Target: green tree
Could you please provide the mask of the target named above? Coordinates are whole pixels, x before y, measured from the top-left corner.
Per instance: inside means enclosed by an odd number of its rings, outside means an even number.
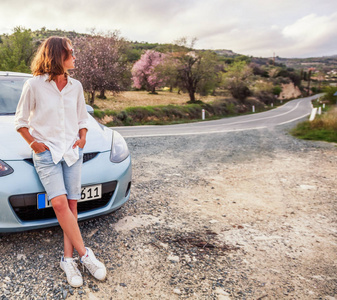
[[[178,63],[177,67],[178,77],[178,85],[188,92],[190,98],[190,102],[196,102],[195,93],[202,91],[205,87],[209,86],[211,89],[213,86],[213,82],[216,81],[216,69],[217,63],[216,58],[214,53],[210,51],[197,52],[195,51],[190,51],[186,53],[183,53],[177,57]]]
[[[192,103],[196,102],[195,95],[196,92],[201,92],[205,91],[205,88],[213,87],[211,83],[216,80],[217,66],[217,56],[215,52],[209,51],[195,51],[193,48],[197,39],[193,38],[190,42],[185,36],[176,41],[172,48],[171,56],[175,60],[177,81],[177,85],[180,89],[188,92],[190,98],[190,102]]]
[[[276,77],[280,77],[289,78],[294,84],[296,86],[300,87],[301,85],[301,77],[300,73],[297,72],[292,69],[288,68],[281,68]]]
[[[31,60],[35,52],[37,47],[33,40],[32,33],[30,29],[26,29],[22,27],[15,27],[12,34],[8,35],[3,35],[1,39],[0,48],[0,69],[5,71],[9,71],[30,73],[30,66]]]
[[[249,67],[245,61],[237,61],[230,65],[225,68],[225,72],[223,76],[223,84],[225,88],[229,90],[232,96],[237,99],[243,103],[247,97],[251,95],[251,92],[249,88],[251,78],[253,71],[251,67]]]

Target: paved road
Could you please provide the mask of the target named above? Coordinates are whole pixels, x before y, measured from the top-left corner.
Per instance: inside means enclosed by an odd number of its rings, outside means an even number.
[[[252,129],[268,128],[302,119],[310,114],[312,109],[311,101],[321,96],[322,95],[316,95],[314,96],[298,99],[288,102],[284,105],[274,109],[260,113],[246,115],[235,117],[227,118],[211,121],[206,121],[193,123],[170,125],[133,126],[123,127],[112,127],[125,137],[161,136],[187,135],[225,132],[251,130]]]

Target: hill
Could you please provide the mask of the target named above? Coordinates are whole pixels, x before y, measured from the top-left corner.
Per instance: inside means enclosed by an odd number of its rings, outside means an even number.
[[[254,63],[261,66],[272,65],[290,68],[296,70],[303,70],[305,71],[311,68],[328,73],[335,73],[337,69],[337,55],[319,57],[301,58],[283,58],[278,56],[274,57],[256,57],[240,54],[228,49],[218,49],[213,51],[217,54],[219,61],[228,64],[232,63],[235,60],[242,60]],[[129,62],[134,62],[138,60],[143,52],[147,50],[155,50],[161,52],[177,52],[186,50],[187,47],[168,43],[164,44],[132,41],[122,38],[127,43],[126,54]],[[58,29],[50,30],[43,27],[40,30],[30,31],[36,46],[40,44],[42,40],[54,35],[61,36],[66,36],[72,40],[80,36],[86,36],[89,34],[83,34],[73,31],[65,31]],[[6,36],[7,35],[0,35],[0,46]],[[197,51],[204,51],[208,49],[196,50]],[[97,32],[92,32],[95,34],[100,34]]]
[[[281,65],[291,68],[299,70],[300,69],[304,69],[313,68],[328,72],[334,69],[337,70],[337,55],[330,56],[317,57],[301,58],[284,58],[277,56],[275,58],[271,57],[265,57],[267,58],[260,57],[256,57],[250,56],[251,61],[260,65],[265,65],[270,64]],[[232,58],[240,56],[244,56],[244,55],[236,53],[231,50],[223,49],[214,50],[217,55],[222,56],[228,58]]]
[[[324,70],[326,72],[330,71],[334,69],[337,69],[337,55],[332,55],[334,56],[313,57],[309,58],[284,58],[276,57],[275,62],[284,64],[285,65],[290,68],[298,69],[302,69],[313,68]]]
[[[321,69],[327,72],[337,68],[337,54],[332,56],[315,57],[305,58],[284,58],[277,56],[275,58],[271,57],[257,57],[249,56],[250,60],[255,63],[261,65],[274,64],[279,65],[283,65],[289,68],[298,69],[305,69],[312,68]],[[168,43],[164,44],[133,41],[129,41],[130,46],[128,55],[134,56],[132,60],[136,60],[139,59],[141,52],[145,50],[154,50],[162,52],[178,51],[185,47],[175,45]],[[45,28],[42,28],[34,32],[37,39],[43,39],[55,35],[68,36],[71,40],[78,36],[84,36],[88,34],[81,34],[74,31],[64,31],[57,29],[53,30],[49,30]],[[239,56],[244,57],[245,55],[237,53],[228,49],[217,49],[213,51],[220,57],[232,59]]]

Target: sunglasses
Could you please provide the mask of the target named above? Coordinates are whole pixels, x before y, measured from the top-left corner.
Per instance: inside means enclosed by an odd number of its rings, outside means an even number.
[[[74,49],[70,49],[69,51],[72,57],[74,57],[75,56],[74,51]]]

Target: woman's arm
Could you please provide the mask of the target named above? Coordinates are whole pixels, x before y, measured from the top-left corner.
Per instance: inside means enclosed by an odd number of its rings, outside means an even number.
[[[86,137],[88,129],[88,119],[89,119],[86,107],[84,95],[83,88],[81,83],[80,82],[79,91],[77,101],[77,115],[79,130],[79,137],[80,139],[75,142],[73,146],[73,148],[79,147],[83,149],[86,143]]]
[[[44,152],[45,150],[49,150],[49,149],[44,143],[40,143],[35,140],[31,135],[27,127],[22,127],[18,129],[18,131],[21,135],[27,142],[36,154],[37,153]]]

